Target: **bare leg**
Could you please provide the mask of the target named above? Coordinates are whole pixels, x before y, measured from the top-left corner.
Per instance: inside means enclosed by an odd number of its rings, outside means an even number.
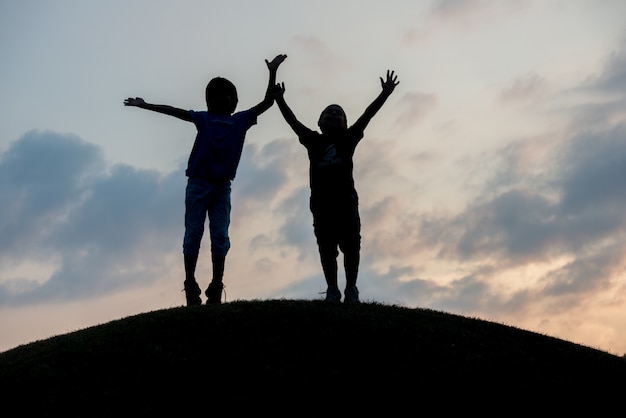
[[[218,283],[223,283],[223,277],[225,266],[225,256],[219,256],[212,253],[212,258],[213,272],[212,281]]]
[[[335,256],[331,254],[322,255],[321,253],[320,257],[323,270],[326,282],[328,287],[338,287],[337,280],[337,260]]]
[[[201,291],[195,279],[195,271],[197,263],[198,255],[184,254],[184,261],[185,275],[184,288],[187,304],[189,306],[196,305],[200,305],[201,301],[200,297]]]
[[[198,255],[196,255],[184,254],[184,263],[186,279],[187,280],[191,281],[195,281],[195,273],[198,257]]]
[[[221,256],[212,254],[212,258],[213,272],[212,280],[204,294],[207,296],[207,304],[220,304],[221,302],[223,287],[223,278],[225,263],[225,256]]]
[[[352,287],[356,286],[357,281],[360,258],[360,254],[357,250],[356,252],[352,252],[344,253],[344,265],[346,277],[346,287]]]

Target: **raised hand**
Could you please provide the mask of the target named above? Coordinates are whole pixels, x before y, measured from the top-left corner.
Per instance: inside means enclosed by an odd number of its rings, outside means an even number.
[[[281,55],[277,55],[270,63],[267,59],[265,61],[267,66],[270,71],[277,71],[278,68],[281,63],[287,58],[287,54],[279,54]]]
[[[135,98],[129,98],[124,101],[124,105],[127,106],[135,106],[140,107],[144,105],[145,105],[145,103],[144,99],[137,97]]]
[[[385,93],[390,94],[394,91],[395,87],[399,84],[399,81],[397,81],[397,77],[398,76],[394,75],[394,71],[391,71],[387,70],[386,80],[383,80],[382,76],[380,79],[382,88]]]
[[[270,95],[275,99],[282,97],[283,97],[285,90],[284,83],[276,83],[270,90]]]

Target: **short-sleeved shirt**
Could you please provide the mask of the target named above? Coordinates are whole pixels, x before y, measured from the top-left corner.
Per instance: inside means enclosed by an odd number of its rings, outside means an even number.
[[[342,133],[336,134],[323,134],[307,128],[298,133],[300,143],[306,147],[310,161],[309,172],[309,177],[312,199],[335,199],[343,197],[356,197],[356,193],[353,176],[353,156],[357,145],[364,135],[364,131],[357,126],[352,126]]]
[[[222,182],[234,179],[241,156],[247,131],[258,122],[255,113],[250,109],[229,115],[219,115],[203,111],[196,111],[190,110],[190,117],[197,129],[197,134],[188,162],[186,173],[188,177],[204,179],[213,182]]]

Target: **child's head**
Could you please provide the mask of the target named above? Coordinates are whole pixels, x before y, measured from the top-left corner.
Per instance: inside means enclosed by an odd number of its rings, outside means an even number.
[[[318,125],[323,133],[330,133],[336,131],[341,131],[347,129],[347,120],[346,115],[342,107],[336,104],[333,104],[326,107],[322,112],[318,121]]]
[[[221,77],[215,77],[207,85],[205,93],[208,111],[212,113],[225,114],[230,114],[234,112],[238,102],[237,90],[233,83],[226,79]]]

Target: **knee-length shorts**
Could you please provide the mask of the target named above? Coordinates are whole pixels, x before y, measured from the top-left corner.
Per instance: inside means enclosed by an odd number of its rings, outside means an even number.
[[[228,231],[230,222],[231,204],[231,182],[214,183],[201,179],[189,178],[186,189],[185,200],[185,231],[183,243],[183,254],[198,256],[204,231],[206,219],[208,218],[211,247],[211,253],[220,256],[226,256],[230,246],[230,241]]]
[[[342,199],[322,199],[310,197],[310,207],[313,217],[313,226],[320,254],[338,256],[338,249],[345,253],[360,252],[361,238],[360,232],[361,228],[361,224],[358,207],[358,196],[350,196]]]

